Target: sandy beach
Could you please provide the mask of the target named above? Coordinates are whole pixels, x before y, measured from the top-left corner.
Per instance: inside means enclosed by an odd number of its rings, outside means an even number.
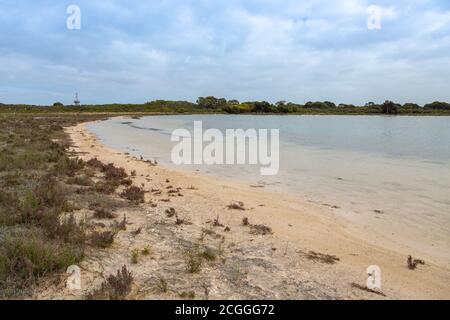
[[[125,264],[129,265],[130,253],[133,248],[151,247],[151,256],[130,267],[136,280],[130,299],[169,299],[178,298],[180,292],[194,292],[196,298],[223,299],[450,299],[450,267],[447,261],[433,255],[420,253],[411,246],[401,246],[392,244],[385,238],[373,235],[349,222],[330,208],[307,202],[291,195],[269,191],[242,183],[225,181],[195,173],[184,172],[153,165],[104,146],[85,127],[85,123],[65,129],[73,141],[72,151],[85,160],[96,158],[105,163],[112,163],[118,167],[123,167],[129,174],[134,170],[133,184],[146,190],[146,202],[134,208],[123,208],[118,214],[127,216],[131,230],[141,228],[143,232],[134,237],[128,233],[120,234],[112,248],[101,250],[90,250],[81,266],[83,290],[87,291],[100,283],[105,275],[112,273]],[[189,274],[185,272],[183,248],[199,244],[221,252],[221,260],[207,263],[198,274]],[[382,285],[380,293],[368,292],[354,285],[366,286],[367,277],[366,269],[374,264],[381,268]],[[39,293],[39,298],[80,298],[83,293],[49,289]],[[426,264],[410,271],[406,263],[408,255],[424,260]],[[156,288],[162,276],[167,282],[170,289],[162,295]],[[273,230],[271,234],[258,234],[251,225],[264,225]],[[179,225],[165,213],[171,208],[176,211],[178,218],[186,222]],[[228,209],[229,204],[242,201],[244,210]],[[243,225],[243,218],[248,218],[250,226]],[[167,192],[176,188],[177,194]]]

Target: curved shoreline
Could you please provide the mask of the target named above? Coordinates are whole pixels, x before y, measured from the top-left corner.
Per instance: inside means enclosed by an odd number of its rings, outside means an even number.
[[[75,150],[81,153],[81,157],[85,159],[96,157],[101,161],[125,168],[127,172],[137,171],[138,175],[134,180],[135,184],[148,184],[148,175],[151,180],[151,185],[160,186],[168,179],[174,184],[187,188],[192,185],[199,191],[186,193],[182,198],[173,199],[171,205],[181,207],[194,225],[204,225],[206,221],[215,219],[217,216],[231,226],[231,237],[234,242],[260,241],[263,247],[265,241],[289,253],[276,259],[286,260],[285,266],[294,263],[307,264],[302,254],[311,251],[336,256],[340,259],[339,263],[325,268],[321,265],[307,267],[305,279],[312,279],[335,292],[337,297],[350,299],[367,298],[380,298],[351,288],[350,284],[354,282],[365,285],[367,267],[371,265],[380,265],[383,275],[383,291],[389,299],[415,299],[419,298],[448,299],[450,295],[450,275],[449,266],[443,261],[430,257],[422,257],[427,263],[423,268],[413,271],[406,269],[406,259],[409,254],[417,256],[413,249],[409,248],[400,249],[392,246],[381,239],[377,239],[351,224],[344,219],[317,205],[307,203],[286,194],[252,188],[246,184],[223,181],[194,173],[180,172],[157,166],[153,166],[104,146],[85,127],[85,123],[66,129],[74,143]],[[241,226],[242,216],[247,216],[253,223],[267,225],[273,229],[274,235],[267,240],[259,237],[247,237],[233,231]],[[248,210],[241,212],[227,210],[226,206],[232,201],[242,201]],[[155,200],[149,193],[148,200]]]

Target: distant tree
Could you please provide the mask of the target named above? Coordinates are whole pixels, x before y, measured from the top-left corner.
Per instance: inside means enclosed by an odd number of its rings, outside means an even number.
[[[375,106],[375,103],[373,102],[369,102],[365,104],[365,107],[371,107]]]
[[[253,105],[252,112],[273,113],[277,112],[277,111],[276,107],[268,102],[264,101],[257,101],[248,103]]]
[[[328,101],[325,101],[324,104],[329,108],[336,108],[336,104],[332,102]]]
[[[437,102],[437,101],[430,104],[427,104],[423,107],[426,109],[443,110],[450,110],[450,104],[445,102]]]
[[[405,103],[402,107],[402,108],[407,109],[420,109],[420,106],[418,104],[412,103]]]
[[[320,109],[322,109],[333,108],[337,106],[333,103],[331,102],[326,101],[328,102],[308,102],[305,104],[305,108]]]
[[[223,98],[217,98],[213,96],[209,96],[207,97],[199,97],[197,101],[197,103],[200,108],[213,109],[220,109],[226,106],[227,102],[227,100]]]
[[[55,107],[64,107],[64,104],[60,102],[56,102],[52,105]]]
[[[394,102],[387,100],[383,103],[382,108],[382,112],[385,114],[393,114],[397,113],[397,106]]]
[[[234,99],[230,100],[228,102],[229,105],[239,105],[240,103],[238,100]]]

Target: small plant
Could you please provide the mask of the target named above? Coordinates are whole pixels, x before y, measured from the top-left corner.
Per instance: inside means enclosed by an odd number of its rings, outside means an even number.
[[[88,176],[84,175],[79,175],[81,176],[69,177],[66,182],[69,184],[83,186],[91,186],[94,184],[92,180]]]
[[[383,296],[385,297],[386,295],[380,291],[375,290],[371,289],[366,286],[363,286],[356,283],[352,283],[351,285],[353,288],[357,288],[357,289],[371,293],[373,293],[378,295]]]
[[[134,170],[131,171],[131,176],[134,177],[138,176],[137,175],[137,172]]]
[[[168,217],[170,218],[176,215],[177,214],[175,209],[173,208],[169,208],[171,209],[166,209],[165,212],[167,216]]]
[[[144,203],[145,199],[145,191],[140,188],[135,186],[132,186],[126,189],[121,193],[121,197],[133,202],[138,203]]]
[[[113,194],[116,190],[118,186],[117,184],[113,183],[106,182],[102,182],[98,181],[94,186],[94,191],[104,194]]]
[[[108,210],[103,208],[96,208],[94,212],[94,218],[99,219],[112,219],[116,218],[116,215]]]
[[[87,295],[87,300],[121,300],[125,299],[127,295],[131,292],[131,287],[133,282],[133,278],[132,273],[128,270],[126,266],[124,265],[121,270],[118,270],[116,275],[110,275],[102,284],[100,288],[93,291]]]
[[[185,224],[185,220],[178,217],[178,216],[177,214],[175,224],[177,225],[181,225]]]
[[[273,233],[271,228],[262,224],[258,225],[254,225],[250,223],[248,218],[246,217],[244,217],[242,222],[243,226],[249,226],[251,230],[250,233],[256,235],[264,235],[271,234]]]
[[[245,207],[243,202],[239,201],[234,201],[226,207],[230,210],[238,210],[245,211]]]
[[[219,218],[219,217],[218,215],[216,219],[214,219],[213,224],[214,227],[224,227],[224,225],[220,223]]]
[[[131,253],[131,260],[132,264],[138,264],[139,256],[139,252],[140,254],[139,250],[135,249],[133,249]]]
[[[124,214],[123,220],[122,218],[121,222],[114,221],[112,225],[113,230],[120,231],[126,231],[127,227],[128,221],[125,215]]]
[[[55,219],[44,219],[43,224],[47,230],[48,236],[51,238],[56,238],[68,243],[83,245],[86,239],[85,227],[85,223],[82,221],[78,224],[73,214],[66,218],[60,220],[62,221],[58,221]]]
[[[407,263],[408,269],[413,270],[415,270],[419,264],[421,265],[425,265],[425,262],[423,260],[417,259],[413,259],[412,256],[409,255],[407,261]]]
[[[250,233],[256,235],[264,235],[271,234],[273,233],[271,228],[267,226],[261,224],[259,225],[251,225],[251,229]]]
[[[124,168],[118,168],[113,165],[113,164],[109,164],[105,166],[103,166],[102,170],[105,175],[106,180],[122,180],[128,177],[127,173],[126,173]]]
[[[168,284],[166,280],[162,277],[159,277],[158,280],[157,287],[160,292],[165,293],[168,291]]]
[[[209,261],[215,261],[217,258],[218,252],[215,250],[211,248],[207,247],[205,247],[203,251],[201,253],[202,258],[203,258]]]
[[[245,274],[242,270],[241,265],[238,263],[237,263],[233,265],[230,271],[230,279],[232,283],[236,283],[240,281],[245,275]]]
[[[88,161],[87,160],[87,165],[88,165],[94,168],[98,169],[103,170],[103,169],[105,165],[100,161],[96,158],[93,158]]]
[[[183,299],[195,299],[195,292],[191,291],[187,292],[183,291],[182,293],[179,293],[179,297]]]
[[[133,231],[131,231],[131,235],[134,237],[136,237],[138,235],[142,232],[142,227],[139,227],[139,228]]]
[[[116,232],[110,231],[101,232],[95,231],[90,234],[90,241],[92,246],[102,248],[107,248],[111,246],[113,244],[115,236],[116,236]]]
[[[334,264],[341,260],[337,257],[333,255],[324,254],[315,252],[314,251],[310,251],[307,255],[307,258],[311,260],[316,261],[323,263],[330,264]]]
[[[197,273],[200,271],[202,264],[202,255],[200,251],[199,253],[199,249],[198,246],[194,247],[194,248],[190,249],[185,252],[185,258],[187,267],[187,271],[190,273]]]
[[[151,251],[150,247],[149,246],[145,246],[141,251],[141,254],[145,256],[146,256],[150,255]]]

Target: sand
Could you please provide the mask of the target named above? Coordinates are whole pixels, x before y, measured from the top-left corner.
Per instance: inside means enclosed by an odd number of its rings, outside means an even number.
[[[130,231],[142,227],[142,233],[135,237],[128,232],[120,234],[112,248],[104,250],[91,249],[81,267],[83,288],[81,292],[69,291],[61,287],[57,290],[48,289],[39,293],[39,298],[54,298],[77,299],[101,282],[104,277],[126,264],[132,270],[135,281],[130,299],[177,299],[182,292],[194,292],[197,299],[450,299],[450,267],[448,262],[432,255],[426,256],[417,252],[413,247],[393,245],[387,240],[370,234],[334,212],[332,208],[306,202],[304,199],[283,193],[271,192],[242,183],[226,181],[211,177],[155,166],[104,146],[85,127],[85,123],[65,129],[73,141],[73,150],[86,160],[96,157],[103,162],[125,168],[127,172],[137,171],[132,183],[139,186],[144,185],[147,203],[135,208],[124,209],[120,214],[126,214],[131,224]],[[196,245],[210,248],[220,253],[218,260],[204,263],[199,273],[193,274],[186,271],[185,249]],[[353,283],[365,286],[368,277],[366,271],[372,265],[380,266],[382,280],[381,295],[354,288]],[[251,224],[271,227],[273,234],[257,235],[251,233],[251,228],[242,224],[244,216],[248,218]],[[141,257],[138,264],[130,264],[131,249],[151,247],[151,257]],[[408,255],[425,260],[426,264],[410,271],[406,264]],[[311,251],[339,258],[332,264],[310,258]],[[169,218],[164,212],[173,207],[188,224],[176,225],[173,217]],[[243,201],[245,210],[231,210],[226,207],[234,201]],[[169,185],[181,189],[180,196],[169,197],[166,190]],[[168,291],[161,290],[161,278],[168,284]],[[218,217],[222,226],[214,227],[211,222]],[[162,195],[152,194],[151,189],[161,189]]]

